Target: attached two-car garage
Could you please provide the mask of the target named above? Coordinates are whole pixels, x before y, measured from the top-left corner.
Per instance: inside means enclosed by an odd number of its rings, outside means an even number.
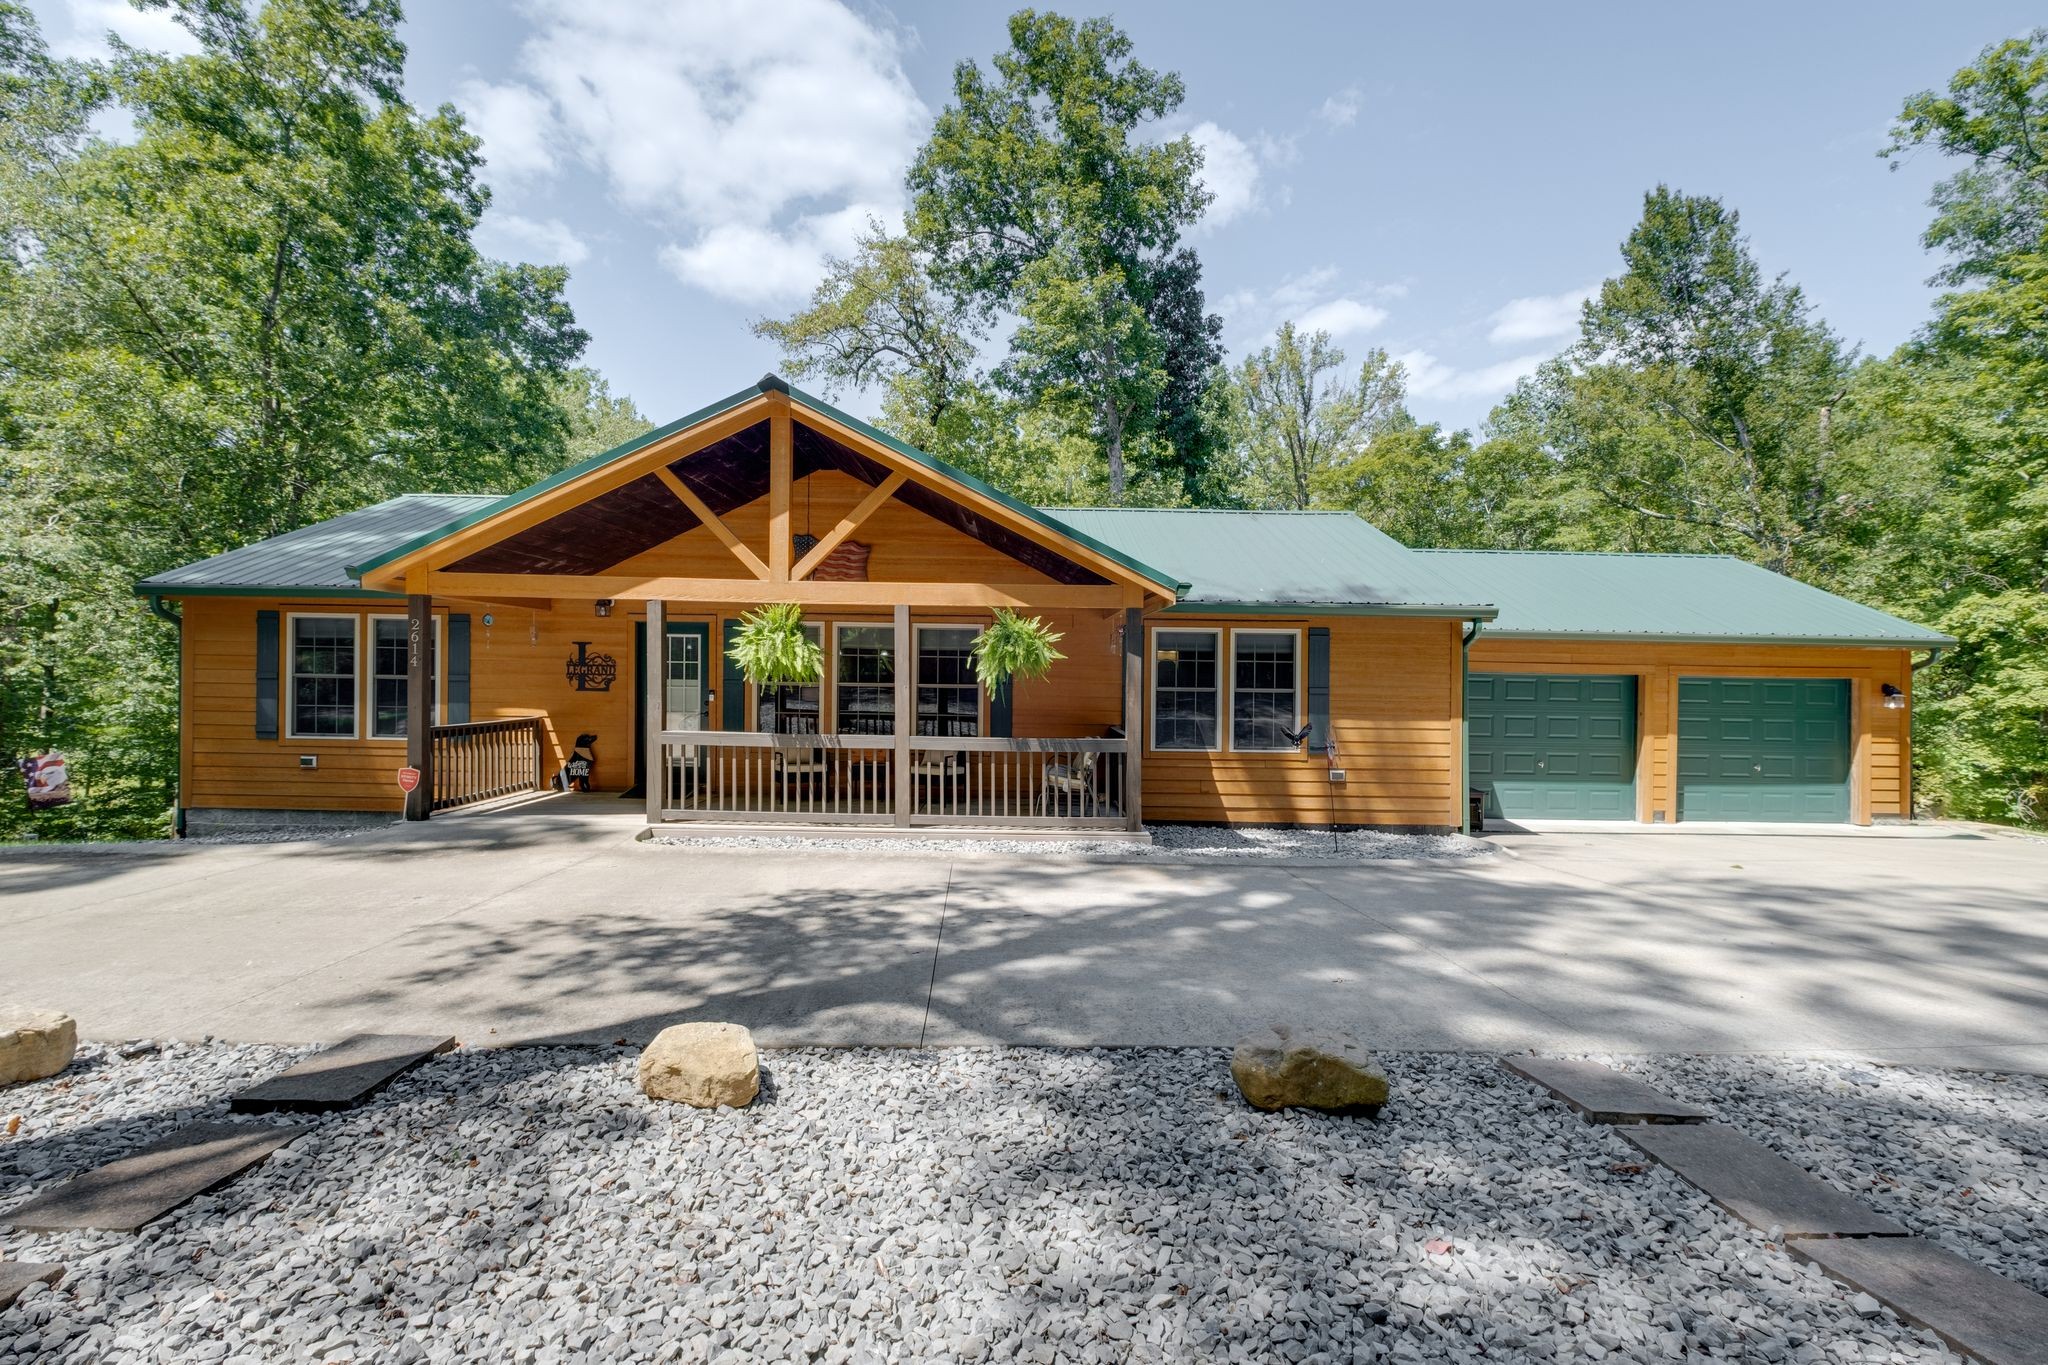
[[[1840,823],[1851,819],[1851,688],[1847,679],[1744,677],[1682,677],[1677,680],[1676,819],[1683,821]],[[1470,673],[1466,698],[1471,786],[1484,794],[1489,819],[1636,820],[1639,706],[1636,675]]]

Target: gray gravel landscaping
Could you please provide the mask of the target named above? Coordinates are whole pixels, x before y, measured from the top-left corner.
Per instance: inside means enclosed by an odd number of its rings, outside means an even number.
[[[1214,1050],[796,1050],[765,1053],[768,1088],[752,1110],[708,1113],[649,1103],[634,1090],[628,1049],[458,1051],[401,1078],[364,1108],[328,1118],[265,1165],[135,1236],[4,1233],[4,1256],[68,1262],[68,1279],[0,1316],[0,1358],[11,1361],[418,1360],[1236,1361],[1722,1358],[1767,1361],[1919,1361],[1951,1358],[1934,1341],[1800,1265],[1602,1129],[1586,1124],[1480,1054],[1388,1054],[1394,1097],[1380,1121],[1252,1113],[1229,1090],[1227,1054]],[[290,1062],[299,1050],[197,1044],[134,1055],[88,1046],[68,1078],[0,1091],[0,1130],[11,1111],[24,1121],[0,1146],[0,1208],[197,1115],[219,1116],[228,1093]],[[1965,1137],[1985,1132],[1974,1109],[1955,1119]]]
[[[678,846],[754,848],[842,853],[908,852],[962,855],[1023,855],[1043,858],[1226,862],[1277,860],[1377,861],[1419,859],[1465,859],[1498,854],[1496,844],[1463,835],[1398,834],[1372,830],[1320,830],[1296,827],[1242,827],[1187,825],[1150,825],[1151,845],[1112,841],[1003,839],[999,838],[811,838],[764,835],[709,836],[655,835],[648,842]]]
[[[1848,1062],[1759,1057],[1651,1056],[1596,1058],[1635,1074],[1674,1097],[1712,1108],[1725,1121],[1910,1229],[2041,1293],[2048,1294],[2048,1077],[1874,1066]]]

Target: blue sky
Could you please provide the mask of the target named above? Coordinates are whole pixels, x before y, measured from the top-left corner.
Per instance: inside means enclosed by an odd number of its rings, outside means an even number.
[[[1565,343],[1583,293],[1612,272],[1645,190],[1661,181],[1735,206],[1766,269],[1787,272],[1849,341],[1880,353],[1903,341],[1926,315],[1932,263],[1918,244],[1929,186],[1950,168],[1923,154],[1894,173],[1875,155],[1904,96],[1943,83],[1984,46],[2041,22],[2021,3],[1614,5],[1218,5],[1183,2],[1120,4],[1111,11],[1147,64],[1181,72],[1189,94],[1177,127],[1204,143],[1215,204],[1194,237],[1233,360],[1261,344],[1283,318],[1327,327],[1353,355],[1383,345],[1409,365],[1412,408],[1421,419],[1475,427],[1515,378]],[[496,200],[480,237],[495,255],[571,264],[570,298],[593,339],[587,358],[658,422],[747,384],[779,359],[747,326],[802,302],[824,252],[841,248],[864,217],[900,213],[902,175],[963,58],[985,61],[1003,45],[1006,6],[789,0],[694,4],[620,0],[416,0],[408,7],[409,93],[419,105],[458,104],[483,136]],[[110,25],[135,42],[179,43],[161,14],[136,15],[120,0],[38,0],[46,35],[63,51],[92,52]]]

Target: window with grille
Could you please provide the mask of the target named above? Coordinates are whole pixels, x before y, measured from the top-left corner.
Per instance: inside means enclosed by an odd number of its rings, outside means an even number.
[[[1231,693],[1231,747],[1237,751],[1286,750],[1297,747],[1286,736],[1295,726],[1298,713],[1299,636],[1295,631],[1232,631],[1233,679]]]
[[[1220,637],[1217,631],[1161,630],[1154,632],[1154,734],[1153,745],[1155,749],[1212,750],[1219,747],[1220,689],[1219,653]]]
[[[974,670],[971,647],[977,632],[973,627],[930,626],[918,628],[916,708],[916,733],[922,736],[973,737],[980,734],[980,686]]]
[[[834,659],[836,732],[853,735],[890,735],[894,733],[895,640],[893,626],[848,625],[839,627]]]
[[[291,618],[291,734],[295,737],[320,738],[353,738],[357,732],[357,618],[353,616],[295,616]]]
[[[404,738],[407,733],[409,677],[408,620],[401,617],[372,618],[371,733],[374,738]],[[438,677],[438,624],[437,620],[435,647],[429,656],[430,677]],[[437,709],[430,707],[429,725],[437,719]],[[438,696],[438,684],[430,685],[430,696]]]

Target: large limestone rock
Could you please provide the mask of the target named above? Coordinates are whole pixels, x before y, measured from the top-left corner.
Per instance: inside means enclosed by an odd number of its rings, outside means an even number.
[[[40,1079],[57,1074],[67,1067],[75,1054],[77,1038],[76,1024],[73,1017],[58,1011],[0,1004],[0,1085]]]
[[[725,1023],[690,1023],[667,1027],[641,1052],[637,1072],[640,1089],[651,1098],[679,1102],[701,1108],[748,1105],[759,1092],[758,1053],[748,1029]]]
[[[1231,1073],[1242,1094],[1253,1107],[1268,1111],[1297,1107],[1337,1114],[1375,1116],[1388,1097],[1388,1083],[1370,1052],[1353,1036],[1340,1030],[1273,1025],[1247,1036],[1235,1047]]]

